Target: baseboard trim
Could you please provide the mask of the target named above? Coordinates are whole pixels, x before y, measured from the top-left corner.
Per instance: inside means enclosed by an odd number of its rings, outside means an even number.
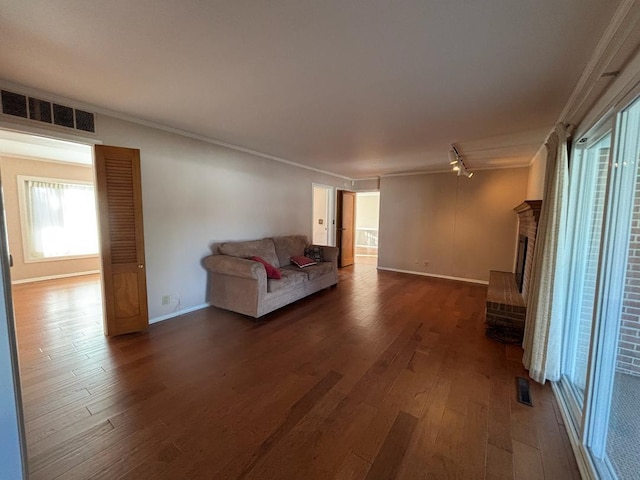
[[[486,281],[477,279],[471,279],[467,278],[450,276],[434,274],[422,272],[406,270],[383,267],[378,266],[377,269],[380,270],[389,271],[399,273],[409,274],[423,276],[445,279],[464,282],[469,283],[473,283],[487,285],[490,282]]]
[[[54,275],[39,277],[17,280],[12,280],[12,285],[27,283],[58,279],[95,274],[100,274],[100,270],[94,270],[90,271],[78,272],[73,273],[65,274]]]
[[[570,443],[572,449],[582,478],[586,480],[597,480],[598,476],[595,473],[595,468],[583,446],[580,443],[577,430],[572,420],[569,412],[569,408],[565,401],[560,389],[561,388],[557,382],[550,382],[554,395],[559,406],[559,408]]]
[[[161,316],[155,317],[149,320],[149,324],[153,324],[176,317],[193,312],[199,310],[209,307],[212,304],[208,303],[205,303],[198,305],[166,314]]]

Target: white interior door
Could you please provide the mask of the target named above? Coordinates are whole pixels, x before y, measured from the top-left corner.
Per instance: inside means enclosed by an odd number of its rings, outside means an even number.
[[[321,185],[313,184],[312,189],[313,198],[312,215],[312,243],[316,245],[333,245],[333,230],[334,222],[332,204],[333,206],[333,187]]]

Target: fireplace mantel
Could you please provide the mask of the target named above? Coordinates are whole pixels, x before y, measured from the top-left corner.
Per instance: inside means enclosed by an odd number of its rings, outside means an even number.
[[[514,208],[519,217],[533,216],[534,222],[537,224],[538,223],[541,210],[542,200],[525,200],[524,202]]]

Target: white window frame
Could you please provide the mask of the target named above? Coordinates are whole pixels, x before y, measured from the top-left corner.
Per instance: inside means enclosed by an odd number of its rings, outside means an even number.
[[[572,258],[578,251],[582,251],[589,241],[588,237],[592,226],[591,211],[585,207],[592,204],[594,191],[583,192],[578,199],[571,188],[577,183],[581,186],[592,183],[595,173],[591,167],[590,163],[592,159],[585,157],[587,151],[602,140],[607,134],[612,136],[609,155],[609,164],[612,156],[614,129],[614,119],[607,115],[599,125],[588,133],[589,141],[585,144],[580,146],[580,159],[572,158],[570,175],[575,176],[570,183],[569,196],[569,209],[568,218],[570,223],[568,227],[567,244],[568,251],[572,257],[569,266],[573,283],[568,285],[565,316],[567,320],[565,328],[562,352],[563,376],[569,373],[575,376],[576,356],[577,345],[574,340],[578,333],[578,319],[584,285],[584,271],[586,264],[582,256],[576,259]],[[571,392],[573,421],[579,426],[583,424],[582,412],[587,394],[587,384],[583,395],[576,391],[574,385],[567,380],[567,390]],[[588,384],[588,374],[589,359],[587,359],[587,371],[585,381]],[[603,215],[606,210],[606,199],[607,193],[605,190],[605,204],[603,208]],[[578,152],[577,146],[573,148],[574,158]],[[610,165],[607,175],[607,184],[610,173]],[[600,249],[604,240],[601,238]]]
[[[30,232],[28,218],[28,212],[26,182],[31,181],[62,184],[92,186],[95,194],[95,187],[94,182],[88,181],[84,181],[61,178],[39,177],[35,176],[17,175],[17,182],[19,202],[21,234],[22,236],[23,260],[25,264],[78,259],[95,258],[100,256],[100,245],[98,241],[98,252],[94,254],[76,255],[49,257],[35,257],[31,256],[31,249],[29,244]],[[96,217],[98,220],[98,215],[96,211]]]
[[[604,210],[603,229],[600,252],[600,267],[596,288],[596,298],[587,373],[587,381],[582,409],[576,402],[575,393],[564,377],[553,385],[567,426],[570,439],[582,474],[589,478],[609,479],[617,478],[605,452],[614,378],[610,375],[615,366],[615,351],[620,327],[619,322],[622,305],[622,294],[625,284],[628,243],[636,177],[637,165],[621,165],[616,163],[620,157],[621,115],[640,97],[640,85],[636,85],[599,118],[595,124],[574,138],[581,138],[600,131],[603,123],[612,122],[611,132],[610,161]],[[563,359],[563,369],[567,367],[566,355]],[[625,273],[623,277],[613,274],[621,271]]]
[[[601,271],[596,303],[600,306],[596,314],[592,344],[591,362],[592,366],[590,394],[592,398],[585,411],[585,419],[584,440],[594,456],[594,462],[599,465],[601,474],[612,473],[613,469],[609,463],[605,452],[613,391],[615,366],[626,277],[628,257],[628,245],[632,218],[638,167],[637,162],[626,163],[621,150],[627,146],[620,143],[626,123],[621,121],[624,111],[634,105],[640,104],[640,98],[628,103],[616,112],[615,133],[612,145],[612,177],[608,194],[609,205],[606,214],[610,227],[605,235],[601,257],[601,263],[605,268]]]

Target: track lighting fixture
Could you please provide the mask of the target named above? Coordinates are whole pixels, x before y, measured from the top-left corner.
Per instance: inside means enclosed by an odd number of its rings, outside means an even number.
[[[452,165],[452,170],[456,172],[458,176],[462,175],[470,179],[473,175],[473,172],[469,172],[461,156],[455,146],[452,143],[451,149],[448,153],[451,167]]]

